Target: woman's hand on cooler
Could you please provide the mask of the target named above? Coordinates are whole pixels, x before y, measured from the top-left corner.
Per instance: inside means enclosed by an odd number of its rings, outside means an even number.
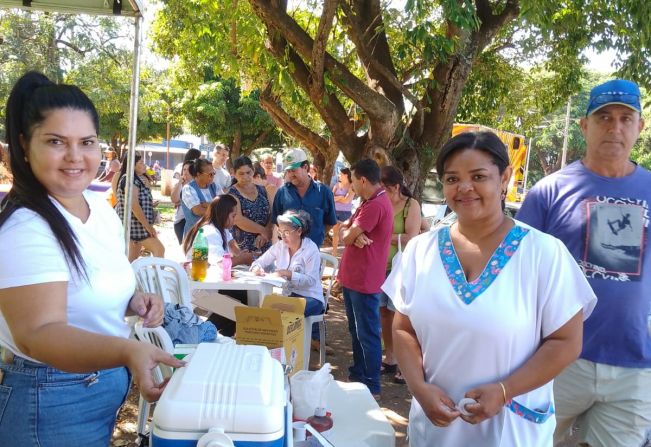
[[[455,402],[439,387],[432,384],[424,383],[414,390],[414,395],[423,409],[426,415],[435,426],[440,427],[446,427],[462,414],[456,408]]]
[[[477,424],[498,414],[506,403],[505,400],[505,393],[499,383],[493,383],[480,386],[467,392],[464,397],[475,399],[478,403],[465,405],[465,409],[472,415],[468,416],[461,415],[462,419],[472,424]]]
[[[185,363],[172,355],[157,347],[151,344],[143,342],[133,341],[127,354],[127,360],[126,365],[129,369],[135,381],[142,396],[149,402],[154,402],[158,400],[164,389],[169,379],[157,384],[153,382],[152,371],[160,363],[176,368],[184,367]]]
[[[151,293],[135,292],[129,303],[129,309],[136,315],[142,318],[144,327],[156,327],[162,325],[164,318],[164,305],[162,299],[157,295]]]

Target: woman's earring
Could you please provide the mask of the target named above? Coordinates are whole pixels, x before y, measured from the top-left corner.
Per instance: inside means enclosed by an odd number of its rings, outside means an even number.
[[[501,200],[505,200],[506,196],[506,192],[504,189],[501,194]]]
[[[27,157],[25,155],[24,157],[24,161],[27,163],[29,163],[29,161]]]

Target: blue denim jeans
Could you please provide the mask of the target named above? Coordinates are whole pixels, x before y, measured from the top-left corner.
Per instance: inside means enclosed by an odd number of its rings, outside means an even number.
[[[130,376],[126,368],[116,368],[81,374],[64,372],[46,365],[35,363],[16,356],[12,364],[0,362],[0,368],[4,373],[4,378],[0,386],[0,442],[3,446],[46,447],[64,446],[107,447],[111,439],[118,411],[126,399],[130,383]]]
[[[380,372],[382,355],[379,307],[380,293],[370,294],[361,293],[344,287],[343,292],[350,335],[352,340],[353,364],[349,369],[349,379],[366,384],[372,394],[380,394]]]

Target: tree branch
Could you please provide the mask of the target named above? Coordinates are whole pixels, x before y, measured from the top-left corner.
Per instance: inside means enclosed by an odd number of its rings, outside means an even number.
[[[276,59],[282,60],[286,58],[293,69],[290,74],[295,83],[305,92],[321,117],[330,130],[338,146],[343,147],[352,147],[360,144],[353,124],[349,119],[347,113],[336,95],[332,93],[313,91],[310,87],[310,73],[309,69],[303,60],[281,35],[271,26],[268,30],[270,36],[269,49]]]
[[[57,39],[54,41],[58,44],[61,44],[71,49],[78,54],[84,56],[88,51],[89,50],[82,49],[75,45],[67,41],[61,39]]]
[[[260,105],[270,115],[274,122],[288,134],[294,138],[304,143],[308,149],[314,153],[319,153],[323,151],[327,151],[328,141],[305,126],[301,124],[287,113],[280,105],[277,97],[272,94],[272,86],[269,82],[260,95]]]
[[[315,93],[323,94],[324,88],[324,69],[326,49],[329,34],[332,28],[335,15],[339,0],[324,0],[323,10],[314,42],[312,50],[311,67],[312,65],[312,87]]]
[[[255,139],[245,150],[246,153],[250,153],[264,142],[271,132],[271,129],[266,129],[258,135]]]
[[[381,3],[377,0],[351,0],[352,7],[346,1],[341,4],[348,30],[348,34],[355,46],[356,51],[366,71],[368,81],[373,88],[382,92],[394,105],[401,115],[404,111],[403,93],[400,82],[396,82],[397,78],[395,69],[383,24]]]
[[[479,29],[472,31],[460,28],[448,20],[446,33],[448,38],[457,40],[458,51],[445,61],[438,62],[433,71],[434,86],[428,87],[425,94],[427,99],[426,104],[438,104],[438,110],[429,110],[425,116],[425,125],[421,142],[436,147],[440,147],[443,138],[447,138],[456,112],[463,88],[468,78],[472,65],[480,52],[488,45],[502,27],[509,21],[515,18],[519,12],[519,0],[507,0],[503,10],[500,14],[494,15],[488,0],[475,0],[477,15],[481,22]],[[418,123],[411,122],[410,128],[414,128]]]
[[[366,111],[370,119],[385,120],[398,120],[395,116],[395,107],[387,98],[372,89],[361,81],[349,71],[347,67],[333,58],[330,54],[326,52],[324,66],[328,72],[333,83],[353,101]],[[271,4],[271,0],[250,0],[253,10],[269,29],[277,31],[295,50],[299,55],[307,60],[311,57],[313,42],[312,38],[288,15],[284,9]]]
[[[230,33],[231,53],[234,57],[238,57],[237,40],[237,22],[234,18],[231,24]],[[238,5],[238,0],[233,0],[232,9],[237,11]]]
[[[480,51],[492,40],[500,29],[509,21],[518,16],[520,10],[519,5],[519,0],[507,0],[503,10],[500,14],[494,15],[490,6],[488,0],[475,0],[477,15],[481,22],[480,29],[473,34],[476,38]]]

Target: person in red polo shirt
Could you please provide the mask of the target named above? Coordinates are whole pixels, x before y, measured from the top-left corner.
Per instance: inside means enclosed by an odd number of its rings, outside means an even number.
[[[353,349],[353,364],[349,369],[349,380],[364,383],[377,398],[380,393],[380,371],[382,354],[380,332],[379,304],[381,292],[381,286],[384,281],[386,262],[389,250],[393,225],[393,212],[391,203],[380,183],[380,168],[374,160],[364,158],[351,167],[352,174],[352,186],[356,194],[361,197],[362,203],[342,230],[342,237],[345,247],[342,258],[338,279],[343,288],[344,299]]]

